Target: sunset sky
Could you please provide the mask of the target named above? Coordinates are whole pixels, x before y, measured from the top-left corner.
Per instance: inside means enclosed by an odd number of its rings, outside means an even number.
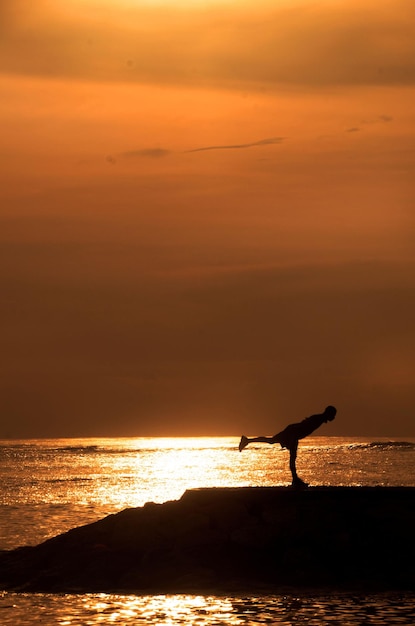
[[[318,434],[415,437],[415,1],[411,0],[4,0],[0,4],[0,330],[1,336],[0,437],[271,434],[333,403],[339,417]]]

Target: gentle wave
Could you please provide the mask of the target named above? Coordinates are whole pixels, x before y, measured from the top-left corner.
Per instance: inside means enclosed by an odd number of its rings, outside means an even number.
[[[87,477],[71,477],[67,478],[60,478],[48,479],[43,482],[50,483],[63,483],[67,482],[74,483],[79,483],[91,481],[94,479]],[[39,483],[44,481],[39,480],[37,481],[32,481],[32,483],[38,482]]]
[[[333,441],[327,444],[327,440],[320,444],[315,441],[310,443],[305,439],[300,441],[300,444],[303,450],[319,452],[346,451],[378,451],[395,450],[396,452],[415,451],[415,442],[402,440],[400,441],[368,441],[366,442],[357,440],[353,442],[348,441],[342,442]]]
[[[150,447],[125,447],[119,446],[109,447],[100,444],[43,446],[31,443],[13,443],[7,444],[0,444],[0,456],[7,457],[16,455],[20,457],[34,454],[48,457],[60,455],[64,457],[73,455],[94,457],[100,455],[116,456],[120,455],[130,457],[151,455],[157,452],[165,452],[187,450],[189,446],[176,444]],[[329,444],[326,437],[324,443],[305,440],[301,441],[302,447],[310,451],[314,450],[318,451],[335,449],[352,451],[377,450],[391,450],[410,451],[415,450],[415,442],[403,440],[397,441],[358,441],[337,443],[334,438]],[[212,446],[216,452],[228,452],[237,449],[237,438],[234,443],[229,441],[225,444]],[[200,451],[204,449],[211,449],[211,446],[207,445],[196,448]],[[261,450],[261,444],[258,449]]]
[[[156,452],[164,452],[185,450],[190,449],[186,446],[181,447],[173,445],[160,448],[155,447],[121,448],[110,448],[103,446],[96,445],[86,446],[77,446],[51,447],[43,448],[31,445],[16,445],[10,446],[0,445],[0,454],[8,455],[14,451],[17,453],[23,451],[24,453],[35,452],[44,455],[51,455],[56,456],[56,454],[69,455],[127,455],[125,456],[153,454]],[[215,451],[222,451],[237,450],[237,442],[233,445],[215,446]],[[206,448],[199,448],[197,450],[210,449],[210,446],[206,445]]]
[[[75,453],[93,453],[101,451],[100,447],[97,445],[88,445],[84,446],[66,446],[62,447],[52,448],[51,451],[55,452],[55,451]]]
[[[415,443],[406,441],[386,441],[388,442],[380,441],[376,441],[368,443],[356,444],[351,444],[346,447],[351,450],[356,449],[362,450],[363,449],[378,449],[382,450],[393,449],[406,449],[411,450],[415,449]]]

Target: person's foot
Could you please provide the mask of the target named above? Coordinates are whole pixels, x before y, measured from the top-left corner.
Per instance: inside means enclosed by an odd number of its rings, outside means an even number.
[[[239,450],[240,452],[247,446],[249,442],[248,443],[248,439],[246,436],[242,435],[239,445]]]
[[[298,477],[292,480],[292,487],[296,488],[297,489],[304,489],[308,487],[308,483],[304,482],[303,480]]]

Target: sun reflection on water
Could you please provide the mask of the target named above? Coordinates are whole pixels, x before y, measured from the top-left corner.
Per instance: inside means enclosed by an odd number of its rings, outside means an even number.
[[[100,594],[98,595],[88,595],[83,598],[81,613],[85,615],[90,615],[91,619],[84,622],[86,624],[113,623],[119,624],[130,623],[134,620],[140,619],[139,623],[156,624],[193,624],[197,623],[206,624],[241,624],[240,620],[234,610],[232,601],[226,597],[178,594],[180,595],[122,596]],[[72,614],[61,618],[59,622],[61,626],[78,623],[76,615]]]

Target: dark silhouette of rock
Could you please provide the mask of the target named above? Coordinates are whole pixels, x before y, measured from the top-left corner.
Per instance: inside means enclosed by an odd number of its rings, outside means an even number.
[[[414,589],[415,581],[413,530],[415,526],[414,498],[415,488],[315,487],[301,492],[290,488],[247,487],[189,490],[179,500],[125,510],[94,523],[77,528],[34,547],[24,547],[0,553],[0,588],[9,590],[53,592],[205,592],[281,589],[285,587],[384,589]]]

